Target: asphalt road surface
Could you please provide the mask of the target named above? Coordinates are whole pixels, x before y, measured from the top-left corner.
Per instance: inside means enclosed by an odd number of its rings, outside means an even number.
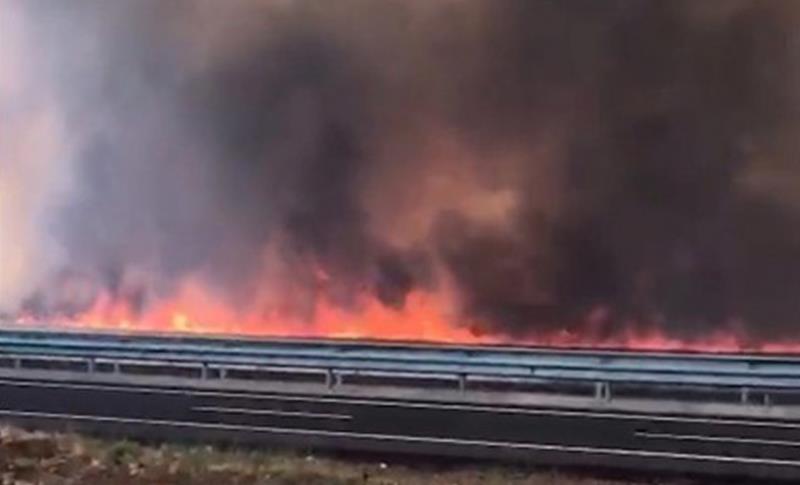
[[[342,392],[270,392],[243,382],[239,389],[216,390],[194,386],[177,379],[167,385],[127,380],[123,383],[104,382],[93,379],[52,379],[7,373],[0,377],[0,419],[13,423],[161,439],[198,439],[373,451],[522,460],[537,463],[619,467],[795,479],[800,478],[800,421],[789,419],[644,412],[608,409],[478,403],[419,399],[400,399],[381,396],[348,395]]]

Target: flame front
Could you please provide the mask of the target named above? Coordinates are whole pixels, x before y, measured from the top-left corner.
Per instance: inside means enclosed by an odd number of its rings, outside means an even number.
[[[106,292],[97,299],[89,310],[72,317],[55,317],[57,323],[81,328],[168,332],[286,337],[314,337],[467,343],[484,343],[500,341],[497,337],[478,336],[468,329],[457,325],[451,308],[442,296],[422,291],[414,291],[408,295],[403,309],[387,307],[373,296],[366,293],[358,296],[353,309],[342,308],[323,296],[315,302],[311,319],[303,319],[278,310],[249,311],[236,309],[198,284],[185,284],[173,299],[156,302],[144,312],[137,312],[128,302],[112,298]],[[33,319],[20,318],[20,322],[33,322]]]
[[[481,322],[459,316],[455,301],[442,292],[415,290],[409,293],[402,308],[389,307],[367,292],[359,295],[351,310],[343,308],[324,296],[315,300],[311,318],[303,318],[276,309],[257,311],[237,309],[199,283],[186,282],[175,297],[156,302],[143,311],[138,311],[127,301],[102,293],[87,310],[71,317],[58,316],[45,320],[23,316],[18,318],[18,324],[45,323],[80,329],[238,336],[353,339],[457,344],[510,345],[565,348],[624,349],[651,351],[681,351],[722,353],[739,352],[800,353],[800,342],[756,342],[736,326],[719,329],[712,334],[701,338],[681,338],[667,334],[661,326],[630,322],[620,331],[609,333],[599,322],[586,319],[580,324],[535,334],[513,335],[480,331]]]

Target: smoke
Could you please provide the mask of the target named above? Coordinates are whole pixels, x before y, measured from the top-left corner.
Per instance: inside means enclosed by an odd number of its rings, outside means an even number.
[[[149,1],[102,4],[86,0],[62,7],[44,2],[7,2],[0,14],[10,26],[29,25],[6,14],[10,8],[34,19],[37,28],[23,40],[2,43],[0,106],[30,100],[9,115],[11,130],[0,133],[1,306],[22,305],[28,312],[80,311],[102,290],[140,310],[175,294],[185,280],[199,281],[234,305],[266,311],[270,305],[309,320],[321,295],[340,307],[356,310],[365,291],[390,308],[402,308],[410,291],[454,291],[464,320],[480,331],[520,334],[583,326],[589,319],[601,333],[615,334],[630,326],[659,326],[688,339],[739,322],[753,339],[790,337],[800,313],[800,200],[797,196],[798,10],[792,1],[447,1]],[[79,188],[66,196],[69,178],[80,181]]]
[[[0,7],[0,106],[0,311],[11,308],[30,292],[34,291],[52,265],[60,262],[58,247],[47,229],[52,209],[65,199],[69,186],[68,156],[60,113],[53,108],[54,94],[43,77],[42,66],[31,54],[36,50],[32,40],[29,21],[22,9],[13,3],[3,3]]]

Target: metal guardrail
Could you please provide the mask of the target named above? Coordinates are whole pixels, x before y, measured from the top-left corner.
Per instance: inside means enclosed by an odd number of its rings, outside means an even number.
[[[226,378],[229,373],[244,370],[277,370],[324,375],[328,386],[337,386],[343,376],[367,376],[390,379],[451,379],[463,390],[469,382],[505,382],[551,384],[575,383],[594,385],[596,397],[611,399],[611,386],[628,385],[659,388],[688,387],[740,392],[742,401],[748,402],[753,391],[800,392],[800,357],[725,355],[526,349],[488,347],[460,347],[425,345],[377,344],[344,341],[282,340],[234,340],[206,338],[2,330],[0,334],[0,359],[4,359],[9,367],[26,368],[28,362],[37,362],[40,369],[43,362],[73,363],[85,372],[96,372],[101,367],[120,373],[125,366],[173,367],[177,369],[197,369],[201,378]]]

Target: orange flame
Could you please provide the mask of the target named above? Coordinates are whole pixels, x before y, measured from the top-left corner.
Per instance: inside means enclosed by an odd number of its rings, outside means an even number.
[[[736,352],[800,353],[800,342],[752,344],[741,331],[731,328],[720,330],[704,338],[682,339],[670,335],[661,328],[630,325],[623,331],[607,336],[588,323],[581,329],[552,331],[527,335],[523,338],[496,334],[479,334],[466,325],[460,325],[454,302],[442,293],[414,290],[408,296],[402,309],[389,308],[365,292],[351,310],[342,308],[323,296],[316,299],[310,320],[276,311],[260,312],[237,310],[200,284],[186,283],[174,298],[157,302],[142,314],[138,314],[126,303],[102,294],[88,311],[71,319],[59,321],[59,325],[100,330],[124,330],[148,332],[168,332],[273,337],[306,337],[435,342],[455,344],[507,344],[564,348],[606,348],[657,351],[690,351],[719,353]]]
[[[519,335],[512,335],[476,330],[488,328],[482,322],[465,319],[454,294],[443,284],[436,290],[415,289],[408,294],[401,309],[387,306],[366,290],[345,307],[333,301],[328,292],[335,284],[335,277],[313,265],[316,293],[305,293],[289,278],[279,275],[282,285],[264,285],[255,304],[235,306],[215,293],[198,279],[186,279],[171,298],[156,300],[140,311],[133,307],[130,299],[118,298],[107,292],[100,292],[86,312],[68,317],[47,318],[47,322],[61,326],[86,329],[276,337],[357,339],[434,342],[456,344],[487,344],[553,347],[630,349],[663,351],[800,353],[800,340],[785,342],[754,342],[741,325],[732,325],[700,338],[680,338],[668,332],[668,325],[644,325],[640,322],[607,329],[608,311],[601,307],[591,312],[582,325],[554,330],[549,325],[547,330]],[[297,299],[297,294],[308,300],[310,308],[299,316],[285,300]],[[36,324],[38,319],[21,317],[16,322],[23,324]],[[73,291],[76,282],[68,278],[65,286]]]
[[[360,338],[413,341],[432,341],[466,343],[487,343],[497,339],[476,336],[468,329],[454,325],[449,306],[439,294],[416,291],[409,293],[402,309],[389,308],[367,293],[358,298],[353,310],[341,308],[323,296],[317,299],[312,312],[313,318],[309,321],[276,311],[264,312],[241,311],[234,309],[200,285],[186,283],[174,299],[157,302],[143,314],[139,315],[124,301],[117,301],[104,294],[97,299],[90,310],[71,319],[58,323],[94,329],[127,329],[145,331],[251,335],[255,336],[296,337]]]

